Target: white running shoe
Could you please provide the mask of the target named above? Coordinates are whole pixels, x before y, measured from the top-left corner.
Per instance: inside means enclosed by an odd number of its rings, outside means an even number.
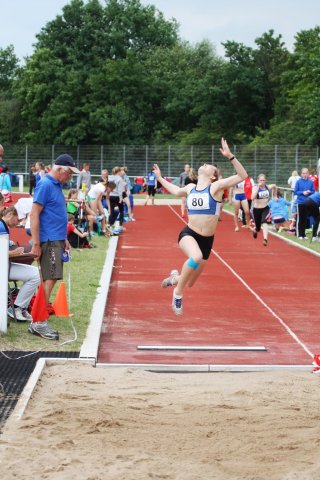
[[[170,273],[169,277],[168,277],[163,280],[161,284],[162,288],[166,288],[170,286],[173,286],[173,281],[175,277],[179,276],[179,274],[178,270],[172,270]]]
[[[183,311],[182,302],[182,296],[177,296],[175,293],[175,289],[173,292],[172,304],[172,308],[175,314],[178,315],[182,315]]]

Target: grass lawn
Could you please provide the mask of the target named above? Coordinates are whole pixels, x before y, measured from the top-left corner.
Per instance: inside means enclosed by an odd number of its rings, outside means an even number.
[[[96,292],[100,282],[100,278],[106,255],[109,240],[104,237],[95,237],[93,242],[97,248],[91,249],[72,249],[72,258],[69,264],[65,264],[64,269],[64,279],[68,298],[68,280],[69,274],[68,270],[70,267],[70,295],[69,312],[74,315],[71,318],[77,333],[77,341],[61,347],[56,346],[59,344],[74,338],[74,332],[69,318],[64,318],[53,316],[49,317],[50,325],[60,333],[60,338],[58,342],[54,342],[28,333],[28,322],[17,322],[11,321],[6,335],[0,333],[0,349],[4,351],[12,350],[31,351],[42,349],[48,351],[61,349],[63,351],[79,351],[83,342],[86,332],[94,300],[96,296]],[[54,301],[56,291],[60,283],[58,281],[50,300]]]

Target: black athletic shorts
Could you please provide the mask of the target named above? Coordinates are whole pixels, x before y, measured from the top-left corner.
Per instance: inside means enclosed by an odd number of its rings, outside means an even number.
[[[203,256],[203,260],[207,260],[209,258],[213,244],[214,240],[214,235],[210,236],[203,236],[197,233],[187,226],[180,232],[178,239],[178,244],[182,238],[186,236],[190,236],[194,238],[196,241],[201,251]]]
[[[156,189],[155,186],[148,186],[147,191],[148,191],[148,195],[151,196],[155,196]]]

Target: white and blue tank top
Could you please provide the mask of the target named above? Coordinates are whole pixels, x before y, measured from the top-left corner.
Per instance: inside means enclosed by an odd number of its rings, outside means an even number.
[[[188,215],[200,214],[213,215],[219,215],[221,208],[221,202],[215,200],[212,196],[210,192],[210,185],[202,190],[197,190],[195,186],[186,197],[186,203],[188,211]]]

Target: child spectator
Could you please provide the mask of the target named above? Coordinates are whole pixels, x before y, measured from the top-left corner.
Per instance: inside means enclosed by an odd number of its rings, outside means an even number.
[[[70,244],[73,248],[92,248],[92,245],[89,243],[88,238],[89,232],[82,232],[76,228],[74,224],[75,220],[75,218],[73,214],[68,214],[67,234],[67,238]]]
[[[283,230],[287,231],[290,230],[290,225],[288,211],[288,206],[290,206],[290,202],[289,202],[283,198],[280,189],[277,189],[277,195],[269,201],[269,205],[271,213],[271,218],[273,223],[276,230],[280,232]]]
[[[85,200],[78,201],[79,193],[77,189],[70,189],[68,194],[67,203],[67,213],[73,215],[75,222],[79,224],[86,221],[88,222],[88,228],[91,235],[94,230],[94,222],[97,221],[97,217],[94,212],[89,206]]]

